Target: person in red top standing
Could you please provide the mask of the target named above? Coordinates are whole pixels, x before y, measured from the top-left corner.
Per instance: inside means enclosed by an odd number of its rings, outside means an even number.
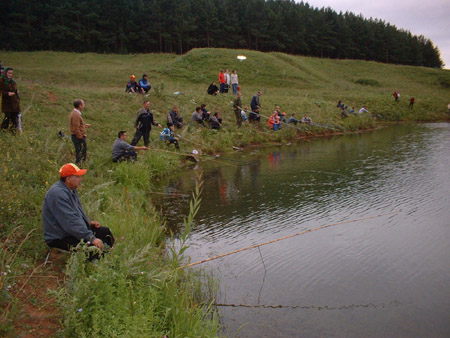
[[[397,100],[398,102],[398,98],[400,97],[400,94],[398,90],[395,90],[393,95],[396,102]]]
[[[224,71],[221,69],[219,73],[219,75],[220,93],[224,93],[225,89],[226,80],[225,78]]]
[[[415,101],[415,97],[411,97],[410,100],[409,108],[411,108],[412,110]]]

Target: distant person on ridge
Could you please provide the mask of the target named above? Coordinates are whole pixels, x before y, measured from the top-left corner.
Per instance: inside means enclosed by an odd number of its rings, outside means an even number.
[[[238,93],[238,78],[237,71],[235,70],[233,70],[231,76],[231,83],[233,94],[233,95],[237,95]]]
[[[393,95],[396,102],[397,102],[400,96],[400,94],[398,90],[395,90]]]
[[[221,69],[219,73],[219,81],[220,89],[220,93],[224,93],[226,81],[224,73],[224,70]]]
[[[226,83],[225,82],[225,87],[224,92],[227,93],[228,93],[228,91],[231,85],[231,78],[230,76],[229,71],[230,70],[226,69],[224,74]]]

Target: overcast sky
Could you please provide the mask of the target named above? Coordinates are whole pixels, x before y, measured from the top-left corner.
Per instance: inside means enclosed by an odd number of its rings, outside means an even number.
[[[408,30],[414,35],[423,35],[434,43],[440,49],[441,58],[445,64],[445,68],[450,69],[450,0],[430,0],[426,1],[422,0],[348,0],[303,0],[314,7],[329,7],[339,13],[341,11],[345,13],[347,11],[352,12],[358,15],[361,14],[366,18],[377,18],[394,25],[400,29]],[[295,1],[300,2],[300,0]]]

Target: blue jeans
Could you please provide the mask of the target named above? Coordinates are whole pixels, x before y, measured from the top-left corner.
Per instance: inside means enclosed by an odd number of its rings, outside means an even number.
[[[238,84],[233,83],[232,85],[233,95],[237,95],[238,91]]]

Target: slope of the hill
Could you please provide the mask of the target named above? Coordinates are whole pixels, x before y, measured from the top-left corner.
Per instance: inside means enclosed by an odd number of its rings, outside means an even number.
[[[296,139],[300,136],[352,131],[376,127],[380,123],[404,120],[443,120],[448,118],[447,105],[450,101],[450,72],[446,70],[389,65],[372,62],[321,59],[241,50],[215,49],[198,49],[181,56],[156,54],[128,55],[77,54],[49,52],[0,52],[3,65],[14,67],[21,98],[24,132],[14,136],[6,132],[0,132],[0,224],[0,233],[2,238],[0,283],[2,295],[2,334],[10,332],[13,315],[28,307],[14,307],[14,297],[19,295],[27,268],[41,261],[46,249],[42,242],[40,210],[45,193],[56,180],[59,166],[74,159],[73,145],[69,138],[57,138],[58,130],[69,135],[68,116],[75,98],[83,98],[87,105],[82,117],[93,126],[88,129],[88,161],[83,165],[89,169],[80,193],[87,212],[91,217],[109,225],[119,239],[118,249],[106,264],[115,264],[120,280],[105,277],[103,290],[128,294],[134,292],[138,305],[151,296],[139,288],[150,281],[133,275],[133,271],[147,271],[157,278],[151,282],[158,286],[149,289],[157,299],[144,315],[155,313],[154,332],[170,335],[205,336],[204,331],[216,332],[216,326],[207,327],[199,324],[204,319],[198,297],[191,297],[190,278],[173,273],[160,275],[160,269],[169,269],[161,259],[161,242],[164,237],[163,222],[151,205],[148,194],[156,177],[172,172],[178,165],[180,156],[164,152],[168,149],[159,141],[157,128],[151,133],[152,151],[140,154],[139,162],[116,164],[111,163],[111,148],[119,130],[126,130],[132,136],[137,110],[142,106],[143,96],[125,94],[124,89],[130,74],[140,75],[147,73],[153,87],[148,98],[157,121],[165,125],[167,113],[174,104],[178,105],[185,121],[189,121],[194,108],[204,102],[211,111],[219,111],[224,119],[224,128],[218,132],[208,129],[189,127],[182,130],[181,151],[191,151],[194,147],[205,152],[228,151],[234,146]],[[206,94],[206,88],[217,76],[220,68],[237,69],[245,107],[249,106],[252,95],[261,89],[262,115],[269,115],[277,104],[288,114],[309,115],[318,126],[300,126],[296,129],[285,127],[276,132],[269,132],[263,117],[260,127],[246,124],[237,130],[230,101],[234,98],[231,93],[213,97]],[[133,321],[117,322],[108,317],[114,308],[117,319],[127,310],[115,303],[105,294],[97,299],[95,304],[78,304],[85,298],[81,293],[85,289],[77,287],[62,292],[66,334],[89,335],[82,329],[98,312],[121,330],[132,330],[151,329],[132,326]],[[358,110],[364,103],[376,116],[352,116],[343,120],[335,103],[339,100]],[[86,270],[86,276],[73,275],[83,270],[82,262],[78,261],[68,273],[69,280],[76,285],[91,284],[94,272]],[[22,301],[38,308],[47,304],[48,300],[22,297]],[[162,261],[153,265],[143,265],[139,255],[149,255]],[[402,93],[399,102],[394,102],[392,94],[396,88]],[[408,108],[410,96],[415,96],[416,102],[413,109]],[[235,58],[241,53],[248,58],[241,62]],[[99,272],[109,271],[101,261]],[[38,268],[39,275],[45,275],[46,269]],[[98,336],[108,336],[107,332],[98,331]],[[116,290],[119,284],[128,290]],[[33,278],[26,278],[26,283],[33,283]],[[83,315],[74,314],[81,307]],[[161,309],[173,309],[163,313]]]

